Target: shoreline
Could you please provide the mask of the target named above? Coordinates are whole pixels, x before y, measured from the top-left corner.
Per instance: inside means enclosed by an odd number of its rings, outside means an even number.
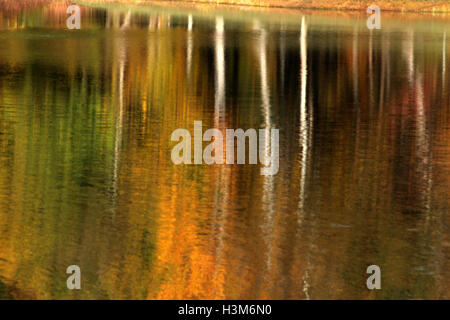
[[[190,0],[151,0],[147,1],[135,0],[83,0],[83,2],[97,4],[122,4],[145,5],[158,5],[171,6],[180,8],[185,7],[197,8],[202,7],[231,7],[277,9],[297,9],[333,11],[366,11],[368,6],[373,5],[379,6],[382,11],[399,12],[432,13],[446,13],[450,12],[450,1],[439,0],[425,1],[422,0],[416,1],[368,0],[357,1],[351,0],[344,1],[334,0],[262,0],[258,1],[252,0]]]

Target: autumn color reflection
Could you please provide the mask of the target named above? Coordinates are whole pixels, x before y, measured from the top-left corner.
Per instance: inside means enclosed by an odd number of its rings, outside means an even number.
[[[66,7],[60,3],[26,9],[2,10],[0,17],[0,286],[1,297],[22,298],[202,299],[449,298],[449,264],[450,116],[446,46],[448,21],[429,31],[414,20],[384,19],[382,31],[368,30],[360,16],[337,17],[335,26],[319,15],[304,13],[280,21],[257,15],[239,19],[222,12],[205,13],[122,7],[98,8],[82,7],[82,29],[77,31],[65,30]],[[260,165],[175,165],[170,161],[171,133],[178,128],[193,129],[194,120],[202,120],[207,128],[280,128],[280,169],[276,176],[260,176]],[[382,266],[384,291],[369,291],[365,286],[365,268],[372,263]],[[65,289],[65,268],[73,263],[82,267],[83,290],[76,292]]]

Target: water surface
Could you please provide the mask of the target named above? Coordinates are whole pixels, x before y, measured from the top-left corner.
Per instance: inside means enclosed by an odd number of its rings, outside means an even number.
[[[33,7],[2,6],[0,13],[0,294],[1,298],[72,299],[339,299],[450,299],[450,217],[449,213],[450,167],[450,82],[447,40],[450,36],[450,22],[439,16],[383,15],[382,30],[367,30],[365,15],[291,11],[277,13],[227,10],[194,11],[143,7],[82,7],[81,30],[67,30],[65,3]],[[261,176],[259,165],[174,165],[171,161],[171,134],[177,127],[192,130],[195,119],[203,121],[204,128],[278,128],[280,132],[280,169],[276,176]],[[75,264],[82,268],[82,290],[66,289],[66,267]],[[368,291],[366,267],[373,264],[381,266],[382,290]]]

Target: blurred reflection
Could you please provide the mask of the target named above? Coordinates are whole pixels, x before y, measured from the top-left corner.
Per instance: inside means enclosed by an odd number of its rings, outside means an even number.
[[[82,7],[83,28],[75,32],[65,30],[66,6],[53,2],[44,8],[38,0],[31,6],[1,3],[0,22],[0,297],[11,298],[224,299],[449,298],[449,269],[450,105],[446,67],[446,30],[450,28],[448,21],[406,16],[383,19],[383,29],[371,32],[357,15],[332,16],[328,13],[283,13],[275,20],[271,16],[190,11],[184,12],[142,7],[111,9]],[[280,170],[276,176],[261,176],[258,165],[172,165],[170,135],[176,128],[192,128],[195,120],[203,120],[203,130],[213,127],[225,132],[226,128],[280,128]],[[367,265],[379,264],[383,275],[383,291],[370,291],[365,287]],[[73,263],[81,266],[83,291],[67,291],[65,268]],[[269,153],[270,138],[264,137],[261,156]]]
[[[186,61],[187,67],[186,65],[188,77],[189,79],[190,77],[192,65],[192,60],[193,40],[192,33],[193,23],[193,19],[192,14],[189,14],[188,18],[188,22],[187,43]]]

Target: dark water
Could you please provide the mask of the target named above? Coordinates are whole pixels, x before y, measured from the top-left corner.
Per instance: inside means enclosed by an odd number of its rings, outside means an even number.
[[[187,11],[139,7],[81,8],[81,30],[66,29],[66,4],[54,4],[41,7],[0,6],[0,296],[6,298],[169,299],[226,298],[319,299],[450,298],[450,223],[449,206],[450,174],[450,61],[447,54],[450,23],[440,16],[382,16],[382,30],[367,30],[365,15],[329,14],[309,12],[193,11],[191,23]],[[278,128],[280,132],[280,169],[275,176],[260,176],[260,165],[174,165],[171,160],[171,134],[177,127],[192,130],[195,119],[203,121],[204,128]],[[66,267],[75,264],[82,269],[82,290],[66,289]],[[366,289],[366,267],[373,264],[381,267],[382,290]]]

